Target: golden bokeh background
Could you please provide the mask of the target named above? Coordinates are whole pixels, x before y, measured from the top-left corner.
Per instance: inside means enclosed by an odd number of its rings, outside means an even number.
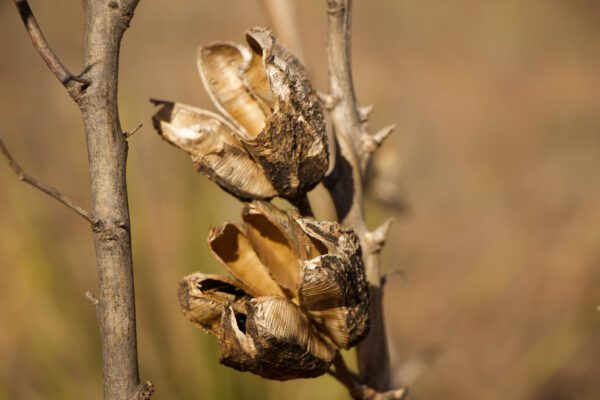
[[[357,94],[362,104],[375,104],[371,128],[397,123],[396,132],[382,151],[382,178],[405,205],[399,210],[371,199],[367,202],[371,227],[393,214],[396,218],[384,256],[389,273],[385,306],[397,382],[409,383],[416,399],[600,399],[600,111],[600,3],[592,0],[481,1],[355,1],[353,57]],[[176,296],[177,280],[194,270],[220,271],[204,244],[209,227],[239,217],[240,204],[193,171],[188,156],[161,141],[152,129],[150,97],[176,100],[212,109],[195,70],[195,47],[218,40],[242,41],[245,28],[269,23],[257,0],[163,1],[142,0],[122,45],[119,109],[124,130],[145,124],[131,139],[128,171],[135,269],[141,379],[151,379],[157,387],[155,399],[346,399],[346,392],[330,377],[282,383],[267,381],[219,366],[216,341],[198,331],[181,316]],[[84,221],[55,201],[17,180],[9,167],[0,162],[0,399],[101,399],[100,343],[93,310],[83,293],[97,288],[91,232]],[[25,170],[83,204],[89,204],[89,183],[84,137],[78,110],[33,49],[12,3],[4,0],[0,6],[0,135]],[[82,14],[80,1],[59,0],[44,2],[37,0],[30,3],[51,45],[72,71],[81,69]],[[306,64],[318,89],[326,91],[325,0],[296,1]]]

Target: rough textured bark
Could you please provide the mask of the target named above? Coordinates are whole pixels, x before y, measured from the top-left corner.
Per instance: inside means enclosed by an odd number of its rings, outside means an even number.
[[[351,15],[351,0],[328,0],[328,37],[327,52],[330,80],[330,94],[323,97],[329,109],[333,124],[337,146],[335,169],[325,182],[332,195],[339,219],[344,224],[353,228],[360,238],[371,295],[371,327],[367,338],[358,345],[358,357],[360,372],[360,382],[379,392],[385,392],[391,390],[389,357],[382,306],[382,291],[379,253],[385,240],[385,234],[389,226],[389,222],[370,232],[364,221],[363,196],[363,187],[365,170],[369,158],[391,131],[391,127],[373,135],[367,131],[366,122],[369,109],[360,107],[357,102],[353,85],[350,57]]]
[[[91,214],[74,204],[57,191],[28,178],[13,160],[11,164],[20,177],[67,205],[88,220],[92,225],[96,254],[99,293],[97,299],[92,296],[99,324],[103,357],[104,389],[104,399],[111,400],[149,399],[154,389],[150,381],[140,385],[138,371],[133,273],[130,226],[126,180],[127,141],[120,125],[117,104],[118,72],[120,45],[124,32],[128,27],[139,0],[84,0],[84,72],[78,76],[72,75],[52,51],[41,31],[26,0],[13,0],[16,6],[34,46],[55,76],[59,79],[81,110],[87,142],[91,187],[92,209]],[[6,158],[11,161],[10,155],[3,151]]]
[[[120,43],[124,32],[128,26],[138,1],[107,2],[96,0],[85,0],[84,5],[85,24],[84,57],[85,72],[83,76],[90,84],[76,100],[81,108],[87,142],[91,183],[92,211],[98,221],[93,227],[99,285],[97,312],[100,327],[102,344],[105,399],[125,400],[133,396],[139,384],[137,357],[135,308],[130,226],[126,180],[127,143],[120,126],[117,104],[118,70]]]

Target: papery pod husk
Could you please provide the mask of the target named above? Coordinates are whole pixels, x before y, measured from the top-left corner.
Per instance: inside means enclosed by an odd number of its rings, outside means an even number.
[[[253,51],[262,56],[263,62],[272,91],[277,99],[276,107],[271,118],[267,119],[265,129],[256,137],[244,141],[249,152],[259,161],[273,185],[282,197],[293,198],[310,190],[323,179],[328,167],[328,153],[327,136],[324,116],[321,104],[304,68],[295,56],[279,43],[271,31],[265,28],[253,28],[247,32],[247,40]]]
[[[310,236],[328,249],[328,253],[303,262],[300,274],[299,297],[302,305],[316,325],[329,336],[338,347],[346,349],[352,347],[362,340],[368,333],[370,323],[369,314],[369,289],[367,281],[358,237],[351,229],[345,228],[334,222],[319,221],[307,218],[302,218],[297,221],[306,234]]]
[[[266,176],[262,167],[258,165],[241,143],[234,132],[237,128],[217,114],[191,106],[183,104],[163,101],[154,101],[160,108],[153,117],[154,126],[164,140],[185,151],[190,155],[197,170],[216,183],[226,191],[243,200],[256,199],[268,199],[274,197],[277,193]]]
[[[219,328],[221,324],[221,317],[226,307],[233,307],[239,312],[246,312],[246,305],[251,299],[244,287],[244,284],[234,279],[224,276],[198,273],[194,273],[182,279],[179,286],[178,295],[181,308],[184,315],[195,325],[199,327],[206,332],[215,336],[219,336]]]
[[[208,244],[212,253],[219,262],[234,276],[245,284],[249,293],[255,297],[270,295],[274,295],[285,296],[284,292],[278,283],[274,280],[271,272],[259,257],[256,252],[251,241],[249,241],[243,228],[233,223],[227,223],[218,227],[211,229],[208,236]]]
[[[304,259],[309,258],[311,249],[311,242],[295,221],[293,216],[281,210],[269,202],[256,201],[244,207],[242,214],[246,235],[256,252],[275,280],[285,292],[287,297],[291,299],[298,299],[297,289],[299,282],[299,262]]]
[[[306,310],[314,323],[323,331],[327,333],[334,343],[340,348],[349,349],[362,340],[368,332],[370,323],[369,316],[369,294],[364,272],[359,266],[338,255],[324,255],[305,262],[300,274],[301,280],[299,290],[300,302]]]
[[[327,371],[335,355],[335,346],[322,338],[312,326],[309,320],[295,304],[285,298],[272,296],[255,299],[248,305],[248,311],[245,316],[237,315],[232,308],[225,312],[222,322],[220,339],[221,355],[220,362],[241,371],[247,371],[269,379],[282,380],[316,377],[321,375]]]
[[[278,42],[270,30],[263,28],[254,28],[247,32],[247,40],[255,54],[261,58],[264,72],[260,70],[256,56],[249,56],[246,49],[241,46],[228,43],[217,43],[199,50],[198,65],[202,79],[213,100],[219,109],[242,128],[237,133],[251,155],[263,168],[266,175],[280,196],[287,198],[295,198],[313,188],[324,176],[328,166],[328,153],[326,127],[322,107],[302,65],[293,55]],[[265,85],[265,76],[269,86]]]
[[[197,61],[201,79],[213,103],[217,108],[236,128],[236,133],[239,139],[256,136],[264,129],[266,120],[272,113],[272,104],[267,103],[252,90],[260,88],[260,92],[269,92],[273,96],[269,86],[265,71],[259,58],[258,62],[250,49],[245,46],[229,42],[217,42],[208,46],[199,48]]]

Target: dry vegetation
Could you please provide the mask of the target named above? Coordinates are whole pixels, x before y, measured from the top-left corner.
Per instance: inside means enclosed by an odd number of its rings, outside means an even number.
[[[398,375],[420,399],[595,399],[600,396],[599,335],[600,273],[600,97],[599,4],[590,0],[531,2],[509,1],[407,2],[355,2],[354,69],[359,99],[376,105],[372,126],[398,122],[397,132],[386,145],[400,154],[402,174],[391,168],[407,206],[396,221],[384,257],[386,267],[404,271],[389,278],[386,307]],[[129,175],[136,277],[141,375],[153,378],[157,398],[303,398],[324,399],[345,397],[345,391],[330,378],[283,383],[269,382],[216,365],[216,342],[198,334],[180,315],[175,282],[194,270],[220,272],[205,243],[207,228],[239,214],[240,205],[190,168],[188,156],[165,145],[151,129],[149,97],[172,98],[209,108],[210,103],[198,79],[194,64],[196,46],[216,40],[238,40],[241,28],[266,24],[266,18],[254,2],[228,0],[221,2],[142,2],[123,46],[120,99],[124,129],[146,125],[130,139]],[[16,180],[8,167],[0,167],[0,269],[0,321],[0,399],[101,398],[98,337],[93,311],[82,292],[95,289],[94,257],[89,227],[75,215]],[[85,204],[89,203],[85,147],[78,111],[35,53],[10,2],[0,3],[0,118],[3,122],[0,134],[26,170]],[[80,64],[81,13],[78,2],[60,1],[32,4],[53,48],[74,71]],[[321,2],[308,2],[299,10],[306,63],[319,90],[327,88],[324,43],[325,20]],[[383,220],[392,210],[371,202],[372,227]]]

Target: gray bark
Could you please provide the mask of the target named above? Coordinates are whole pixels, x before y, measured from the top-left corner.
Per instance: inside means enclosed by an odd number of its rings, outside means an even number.
[[[155,389],[149,381],[140,385],[138,369],[134,288],[130,223],[126,181],[127,141],[120,125],[117,100],[119,58],[121,39],[130,22],[139,0],[84,0],[84,72],[78,76],[72,75],[52,51],[40,29],[26,0],[13,0],[34,46],[51,71],[61,82],[81,110],[87,145],[91,188],[92,208],[91,213],[78,206],[56,190],[35,180],[23,172],[2,145],[2,153],[20,178],[55,198],[91,222],[96,253],[99,292],[97,299],[92,296],[99,324],[103,359],[104,389],[104,399],[112,400],[148,399]]]

